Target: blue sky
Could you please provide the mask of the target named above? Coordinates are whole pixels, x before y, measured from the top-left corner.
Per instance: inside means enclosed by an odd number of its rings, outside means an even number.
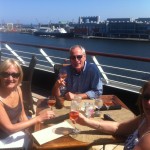
[[[69,21],[73,21],[77,22],[80,15],[81,16],[100,16],[101,20],[103,21],[107,19],[108,18],[118,18],[122,17],[127,18],[132,18],[134,19],[140,17],[150,17],[150,0],[0,0],[0,23],[6,22],[5,23],[11,22],[14,23],[21,23],[28,24],[32,23],[34,24],[41,23],[45,23],[62,21],[66,22]]]

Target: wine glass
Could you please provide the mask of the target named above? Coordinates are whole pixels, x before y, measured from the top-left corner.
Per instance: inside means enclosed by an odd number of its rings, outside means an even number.
[[[100,115],[100,109],[103,105],[103,100],[99,98],[96,98],[95,100],[95,104],[94,102],[95,106],[96,110],[97,108],[96,114],[99,115]]]
[[[54,104],[55,106],[56,100],[55,96],[49,96],[47,102],[48,105],[51,109],[52,111],[53,109]]]
[[[65,84],[65,80],[67,77],[67,71],[65,69],[61,69],[59,74],[59,78],[61,78]],[[66,89],[66,85],[62,85],[60,88],[61,97],[62,96],[64,96],[66,92],[67,88]]]
[[[69,115],[69,119],[72,121],[74,121],[74,128],[73,132],[74,134],[78,134],[80,132],[79,129],[76,128],[76,123],[75,122],[79,115],[79,104],[76,100],[72,100],[71,103],[71,109]]]

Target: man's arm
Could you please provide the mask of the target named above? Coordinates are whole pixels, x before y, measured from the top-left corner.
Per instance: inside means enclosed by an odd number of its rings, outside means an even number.
[[[67,100],[71,100],[74,99],[75,94],[76,95],[80,95],[78,96],[82,97],[82,99],[87,99],[88,97],[89,96],[85,93],[76,94],[76,93],[67,92],[65,95],[65,97]]]
[[[57,80],[52,89],[52,95],[55,96],[60,96],[60,91],[58,83],[56,82],[58,82]]]
[[[102,94],[103,90],[103,86],[101,78],[100,73],[96,65],[92,64],[94,65],[89,69],[89,71],[91,78],[91,84],[90,82],[91,86],[91,90],[87,91],[86,93],[89,98],[91,98],[91,99],[96,97],[97,96],[103,95]]]
[[[93,89],[86,92],[85,94],[90,98],[91,98],[91,99],[96,97],[102,95],[103,89],[102,82],[100,79],[97,84],[96,82],[95,85],[97,85],[97,87]],[[94,80],[93,83],[94,85]]]

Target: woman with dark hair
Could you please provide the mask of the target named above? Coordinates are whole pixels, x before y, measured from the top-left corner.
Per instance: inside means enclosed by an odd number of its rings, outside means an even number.
[[[78,120],[77,118],[76,123],[93,128],[94,128],[102,132],[114,135],[119,135],[128,137],[126,141],[124,146],[124,150],[150,150],[150,107],[150,81],[149,81],[145,83],[140,92],[141,92],[140,95],[138,102],[141,112],[141,114],[133,119],[121,122],[121,123],[116,122],[112,121],[97,121],[86,118],[84,115],[80,114],[79,115]]]
[[[8,59],[1,63],[0,68],[0,147],[1,149],[6,148],[15,148],[22,147],[28,150],[28,146],[30,142],[30,138],[29,137],[24,131],[28,128],[39,122],[42,122],[49,119],[55,117],[54,112],[50,111],[48,111],[41,113],[37,116],[29,120],[28,119],[25,113],[23,102],[22,94],[21,90],[19,86],[20,85],[22,81],[23,75],[22,69],[20,65],[16,60],[12,59]]]

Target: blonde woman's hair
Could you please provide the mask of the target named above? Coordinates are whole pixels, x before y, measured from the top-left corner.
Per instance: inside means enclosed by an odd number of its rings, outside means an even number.
[[[23,79],[23,72],[21,67],[18,61],[14,59],[10,58],[11,59],[6,59],[5,61],[1,62],[0,67],[0,73],[4,72],[12,65],[18,69],[18,73],[20,73],[20,75],[18,81],[18,85],[21,84],[21,83]]]

